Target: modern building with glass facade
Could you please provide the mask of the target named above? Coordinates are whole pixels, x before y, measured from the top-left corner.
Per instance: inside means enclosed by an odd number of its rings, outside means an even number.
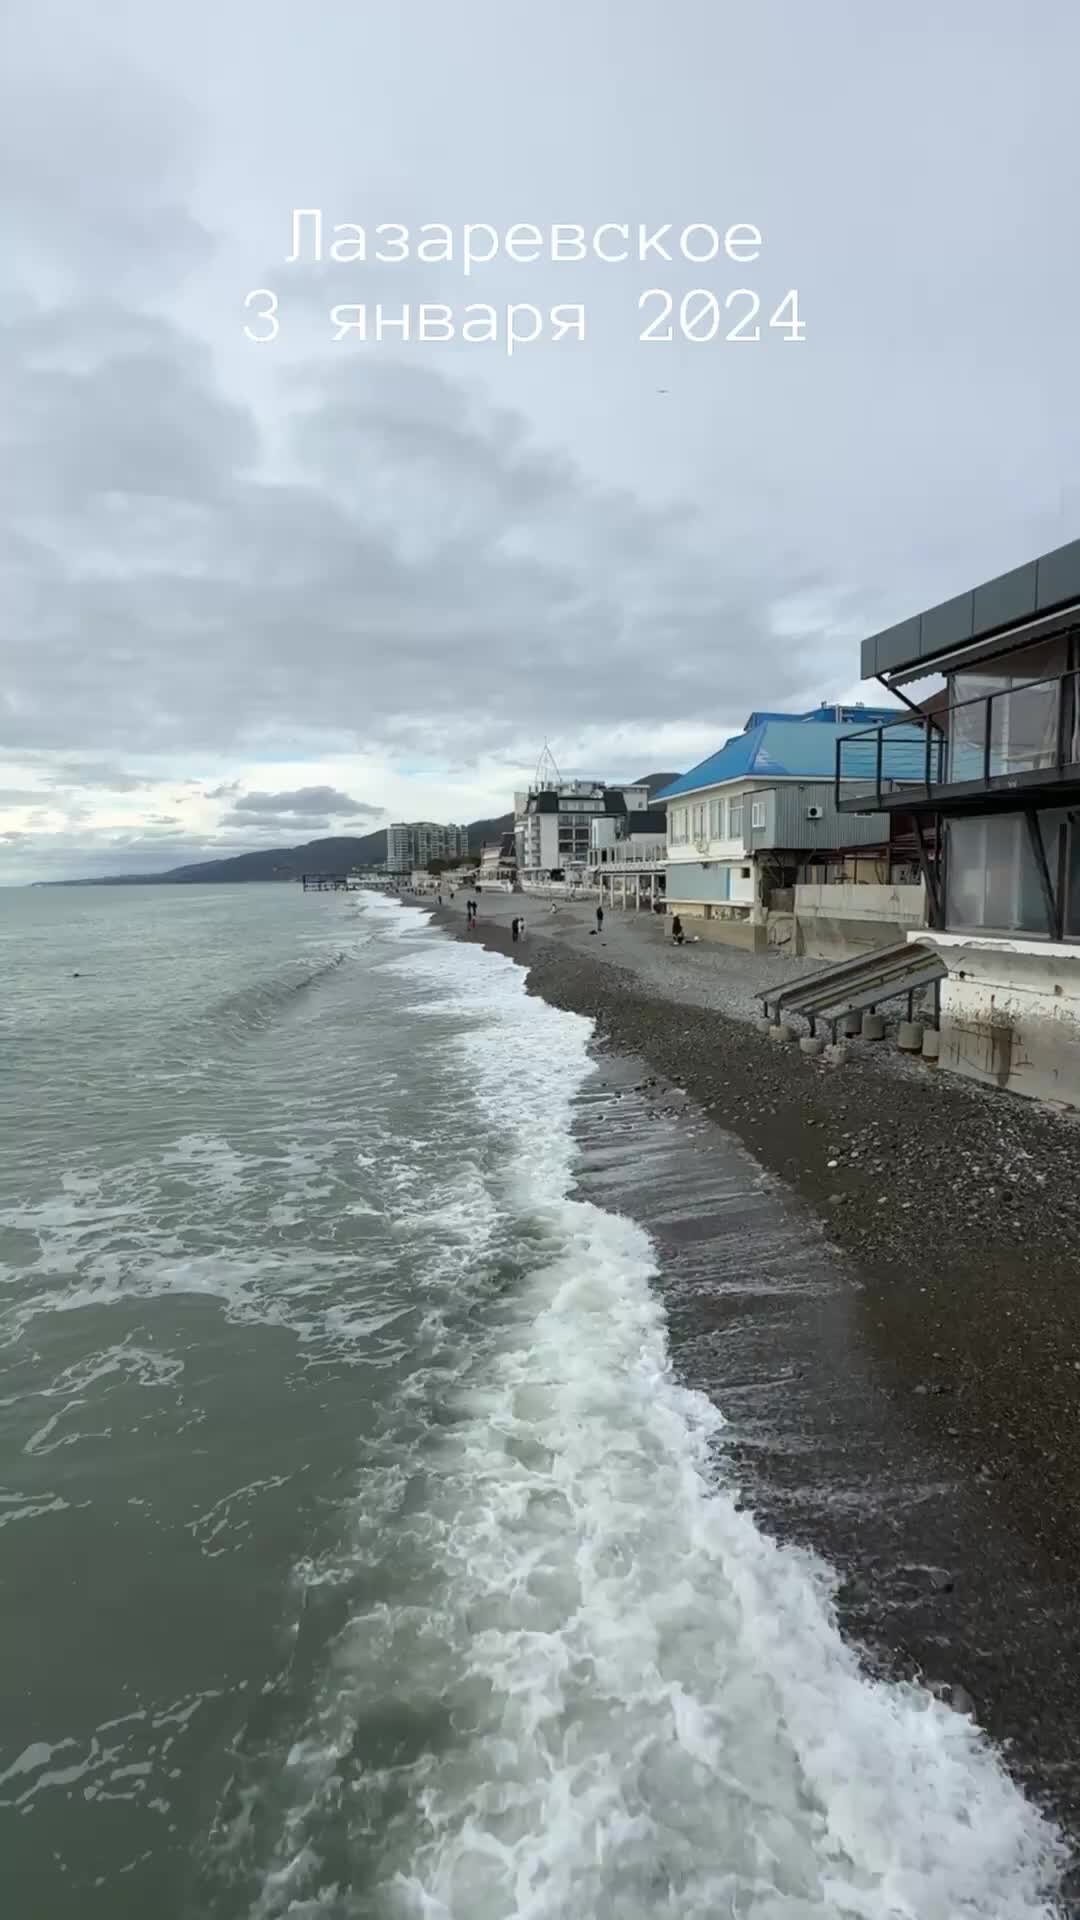
[[[930,930],[918,936],[937,947],[950,972],[942,988],[942,1062],[992,1084],[1080,1104],[1080,545],[1077,540],[865,640],[861,671],[909,704],[905,712],[837,740],[836,793],[840,811],[905,812],[918,822],[929,903]],[[925,698],[930,679],[944,680],[944,687]]]

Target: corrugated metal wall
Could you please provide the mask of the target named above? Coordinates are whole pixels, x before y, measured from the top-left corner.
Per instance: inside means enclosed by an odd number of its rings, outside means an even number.
[[[889,817],[884,814],[840,814],[836,808],[833,783],[809,782],[785,782],[756,797],[766,801],[766,818],[764,827],[750,827],[750,844],[753,850],[782,849],[814,851],[883,843],[889,840]],[[821,818],[811,819],[806,815],[810,807],[822,808]],[[752,819],[752,796],[748,795],[745,803],[748,817]]]

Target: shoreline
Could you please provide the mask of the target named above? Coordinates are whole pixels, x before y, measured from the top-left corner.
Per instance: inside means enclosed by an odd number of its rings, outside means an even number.
[[[658,1246],[676,1372],[709,1395],[733,1424],[732,1459],[767,1532],[816,1551],[837,1571],[839,1622],[875,1671],[924,1682],[974,1713],[1017,1779],[1057,1820],[1074,1846],[1080,1834],[1080,1622],[1074,1619],[1080,1538],[1080,1127],[1018,1101],[929,1073],[895,1075],[875,1059],[854,1057],[838,1071],[771,1043],[737,1018],[652,991],[628,969],[540,930],[515,946],[505,922],[523,903],[511,897],[483,904],[479,927],[467,934],[455,908],[432,909],[435,923],[527,968],[526,991],[593,1019],[597,1065],[646,1126],[673,1128],[681,1144],[667,1176],[681,1181],[692,1163],[700,1194],[734,1146],[770,1190],[773,1212],[786,1220],[791,1257],[831,1277],[778,1307],[754,1283],[712,1285],[718,1252],[695,1253],[695,1223],[630,1166],[616,1205],[639,1220]],[[733,1378],[731,1359],[749,1325],[755,1336],[753,1383]],[[697,1275],[687,1295],[687,1259]]]

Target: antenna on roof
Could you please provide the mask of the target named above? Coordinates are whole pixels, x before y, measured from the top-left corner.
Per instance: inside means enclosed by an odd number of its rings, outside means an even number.
[[[558,787],[562,784],[561,775],[548,742],[546,740],[538,760],[535,778],[535,787],[540,788]]]

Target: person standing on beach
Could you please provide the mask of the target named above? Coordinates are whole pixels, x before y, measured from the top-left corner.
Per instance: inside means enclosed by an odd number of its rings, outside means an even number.
[[[596,909],[596,927],[598,933],[602,932],[604,915],[602,905],[598,905]]]
[[[516,943],[519,937],[519,921],[518,917],[513,917],[511,928],[512,936],[512,940]]]
[[[526,929],[526,921],[524,916],[519,918],[518,927],[518,935],[519,939],[524,940]]]

